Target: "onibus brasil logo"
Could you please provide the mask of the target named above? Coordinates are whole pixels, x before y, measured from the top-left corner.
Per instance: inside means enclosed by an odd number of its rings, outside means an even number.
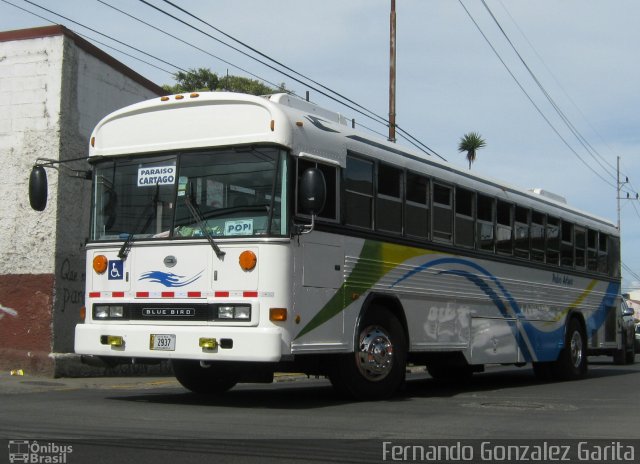
[[[45,443],[39,443],[38,441],[24,440],[9,440],[8,446],[9,460],[10,463],[54,464],[66,464],[68,456],[74,451],[72,445],[61,445],[49,442]]]

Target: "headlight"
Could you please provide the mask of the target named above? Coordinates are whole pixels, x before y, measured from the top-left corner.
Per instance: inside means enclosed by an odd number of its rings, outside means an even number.
[[[109,307],[110,313],[110,317],[115,318],[122,318],[124,315],[124,307],[121,305],[117,306],[111,306]]]
[[[234,317],[234,307],[232,306],[220,306],[218,309],[218,318],[221,319],[233,319]]]
[[[217,319],[224,320],[242,320],[249,321],[251,318],[251,305],[219,305],[217,311]]]
[[[109,307],[107,306],[96,306],[98,305],[94,306],[94,318],[99,319],[105,319],[109,317]]]
[[[124,305],[94,305],[93,311],[93,315],[94,319],[120,319],[124,317]]]

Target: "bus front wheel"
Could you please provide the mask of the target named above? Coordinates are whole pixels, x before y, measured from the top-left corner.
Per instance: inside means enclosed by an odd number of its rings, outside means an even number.
[[[234,387],[237,383],[237,377],[233,370],[222,365],[202,366],[200,362],[196,360],[172,360],[173,371],[176,378],[182,386],[191,391],[198,394],[211,394],[222,393]]]
[[[405,379],[406,363],[406,342],[403,328],[398,319],[390,312],[380,307],[372,307],[367,312],[359,325],[358,332],[357,346],[354,352],[339,356],[329,376],[333,386],[340,392],[358,400],[378,400],[388,398],[398,391]]]

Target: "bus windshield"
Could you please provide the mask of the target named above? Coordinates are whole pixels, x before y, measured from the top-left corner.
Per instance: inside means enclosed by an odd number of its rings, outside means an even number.
[[[176,238],[203,238],[207,234],[218,237],[271,236],[287,236],[288,229],[286,196],[287,162],[286,152],[272,147],[248,147],[242,148],[119,158],[97,162],[95,167],[91,235],[91,240],[142,240]]]

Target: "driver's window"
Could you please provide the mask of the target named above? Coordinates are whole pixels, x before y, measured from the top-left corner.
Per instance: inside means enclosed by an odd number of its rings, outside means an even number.
[[[326,185],[326,199],[324,207],[317,215],[317,218],[329,221],[338,222],[337,198],[338,178],[338,167],[332,166],[307,159],[299,158],[297,162],[297,185],[299,185],[302,175],[308,168],[317,168],[323,173]],[[296,202],[296,210],[298,214],[302,214],[300,211],[300,202]]]

